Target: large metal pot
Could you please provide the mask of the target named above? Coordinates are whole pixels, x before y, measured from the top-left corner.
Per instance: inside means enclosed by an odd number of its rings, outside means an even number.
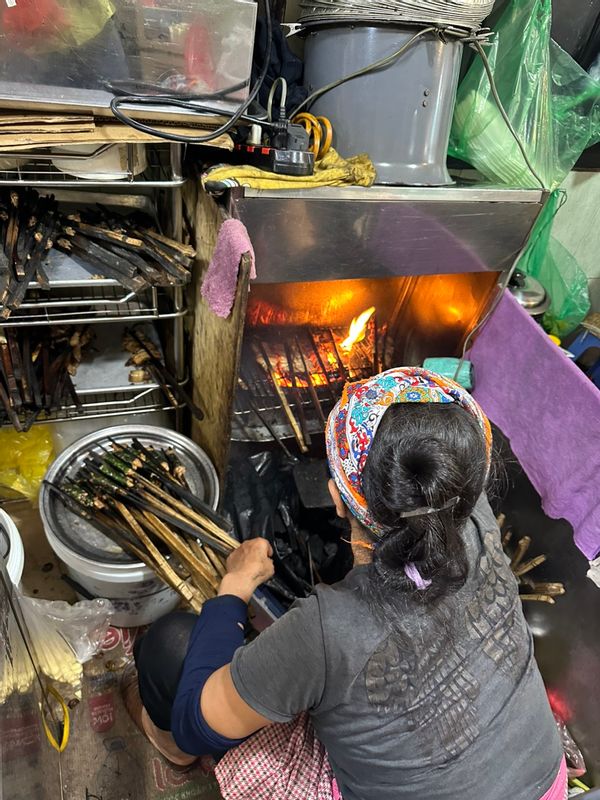
[[[431,186],[452,184],[446,165],[447,151],[463,46],[456,38],[444,41],[438,36],[427,34],[413,44],[397,59],[386,67],[346,82],[322,95],[310,108],[311,113],[328,117],[334,128],[334,146],[343,157],[367,152],[377,169],[377,183]],[[344,23],[306,25],[305,62],[305,83],[310,93],[394,53],[410,40],[419,29],[386,24]]]
[[[515,270],[509,283],[509,289],[518,302],[527,312],[531,316],[539,322],[550,306],[551,299],[544,288],[541,283],[534,278],[523,273],[518,270]]]

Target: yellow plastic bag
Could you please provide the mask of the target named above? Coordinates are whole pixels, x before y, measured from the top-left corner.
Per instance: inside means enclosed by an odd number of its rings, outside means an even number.
[[[0,495],[3,487],[10,489],[35,501],[37,497],[42,480],[47,469],[54,456],[54,451],[51,430],[50,426],[38,425],[32,427],[27,433],[20,433],[8,428],[0,428]]]

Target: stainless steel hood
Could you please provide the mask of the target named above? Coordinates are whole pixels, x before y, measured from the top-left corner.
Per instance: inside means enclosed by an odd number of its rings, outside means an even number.
[[[297,282],[360,278],[452,274],[480,272],[499,272],[511,267],[543,205],[546,195],[542,191],[457,186],[440,188],[372,187],[324,188],[305,190],[261,191],[246,189],[233,190],[229,197],[229,211],[246,225],[255,251],[259,283]]]

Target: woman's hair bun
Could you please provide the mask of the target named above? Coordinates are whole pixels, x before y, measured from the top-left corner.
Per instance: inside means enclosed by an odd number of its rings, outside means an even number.
[[[468,568],[461,531],[483,489],[487,470],[486,446],[479,427],[468,412],[454,404],[406,404],[390,405],[380,424],[362,474],[362,489],[372,516],[385,532],[374,551],[374,564],[380,588],[387,593],[400,590],[414,589],[414,584],[406,576],[404,569],[408,564],[414,564],[423,578],[432,582],[424,595],[428,600],[464,585]],[[405,517],[402,513],[423,508],[444,509],[434,513]],[[450,501],[454,498],[459,498],[454,505]]]

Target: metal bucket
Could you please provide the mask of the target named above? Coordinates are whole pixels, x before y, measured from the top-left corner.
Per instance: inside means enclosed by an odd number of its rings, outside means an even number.
[[[462,43],[454,39],[444,42],[437,36],[429,34],[424,36],[388,67],[351,80],[321,96],[310,108],[311,113],[328,117],[334,128],[334,146],[342,156],[347,157],[367,152],[377,169],[377,184],[437,186],[452,184],[446,165],[446,157],[462,54]],[[305,84],[311,92],[393,53],[414,36],[418,29],[388,25],[345,24],[314,24],[306,27],[305,60]]]

